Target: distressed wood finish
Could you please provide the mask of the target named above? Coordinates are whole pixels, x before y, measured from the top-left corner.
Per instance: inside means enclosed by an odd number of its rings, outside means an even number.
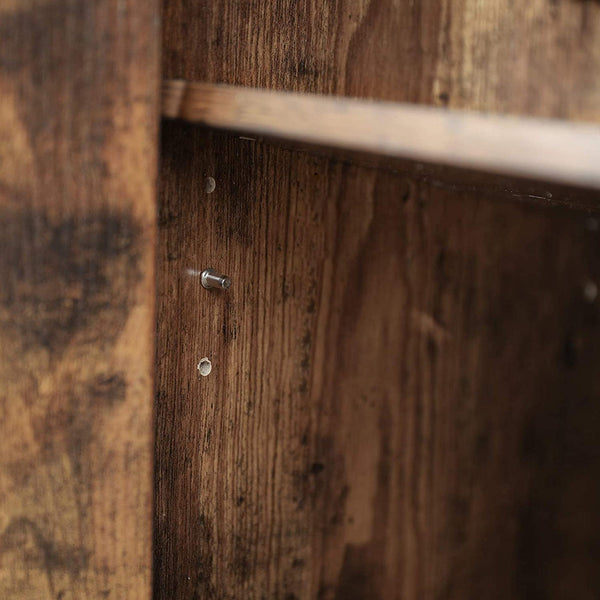
[[[482,191],[477,196],[411,180],[400,175],[220,135],[175,122],[164,124],[160,227],[159,330],[155,595],[157,599],[226,598],[334,599],[365,598],[596,598],[600,592],[598,570],[600,463],[598,451],[600,330],[599,304],[585,300],[585,284],[600,280],[599,235],[584,213],[494,202]],[[195,273],[209,266],[233,278],[228,292],[205,291]],[[204,355],[212,359],[212,373],[203,379],[195,366]],[[205,193],[205,177],[215,178],[215,192]]]
[[[386,0],[341,0],[325,3],[318,0],[261,0],[206,2],[191,0],[163,1],[163,64],[165,77],[288,91],[320,93],[430,104],[454,108],[599,122],[600,116],[600,4],[592,0],[531,0],[519,3],[507,0],[422,0],[413,2]]]
[[[0,229],[2,236],[0,262],[0,597],[26,600],[149,599],[151,594],[152,392],[153,377],[156,142],[158,107],[157,3],[124,0],[78,2],[36,0],[13,2],[0,3]]]
[[[328,599],[598,598],[600,529],[599,389],[596,374],[600,354],[597,285],[600,278],[598,222],[577,211],[527,205],[515,199],[593,206],[593,192],[580,203],[568,190],[517,184],[502,178],[421,176],[417,164],[403,174],[205,131],[186,124],[165,122],[161,176],[155,591],[157,599],[229,598]],[[164,77],[289,91],[319,93],[582,121],[600,121],[600,4],[593,2],[438,0],[395,2],[388,0],[200,2],[164,1]],[[233,287],[226,293],[205,291],[193,272],[209,266],[232,277]],[[201,379],[195,367],[204,355],[213,361],[212,375]],[[216,180],[214,193],[205,193],[207,176]]]
[[[417,106],[412,104],[367,101],[329,96],[279,92],[180,80],[165,80],[162,86],[162,114],[167,117],[178,118],[216,128],[332,148],[370,153],[377,155],[487,171],[600,189],[600,127],[555,120],[528,119]]]

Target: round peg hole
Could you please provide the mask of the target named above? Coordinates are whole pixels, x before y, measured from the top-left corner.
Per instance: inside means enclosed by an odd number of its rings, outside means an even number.
[[[216,185],[215,179],[212,177],[206,177],[205,179],[204,186],[205,192],[209,194],[215,191]]]
[[[584,299],[589,303],[593,303],[595,301],[598,294],[598,288],[595,282],[591,281],[587,281],[584,285],[583,290]]]
[[[205,376],[204,377],[209,375],[212,369],[212,364],[210,360],[206,357],[205,357],[200,360],[200,361],[197,366],[197,368],[201,376]]]

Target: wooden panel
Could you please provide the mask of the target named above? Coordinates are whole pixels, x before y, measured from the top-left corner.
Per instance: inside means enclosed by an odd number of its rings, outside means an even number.
[[[163,1],[164,39],[163,70],[166,77],[291,91],[324,93],[439,105],[457,108],[592,121],[600,121],[600,3],[590,0],[530,0],[522,3],[511,0],[424,0],[414,2],[387,0],[339,0],[331,3],[318,0],[262,0],[199,2],[192,0]]]
[[[598,222],[579,212],[526,206],[515,199],[592,207],[594,193],[581,202],[564,190],[500,180],[402,174],[206,132],[174,122],[164,125],[161,203],[156,557],[155,593],[158,598],[275,598],[292,599],[403,598],[598,598],[600,470],[598,388],[594,375],[598,358]],[[593,121],[600,120],[600,5],[596,2],[437,0],[398,2],[386,0],[199,2],[163,1],[164,77],[300,92],[323,93],[505,113]],[[233,277],[233,287],[226,293],[204,291],[194,273],[209,265]],[[201,379],[195,366],[204,355],[212,359],[213,373]]]
[[[215,128],[315,145],[446,165],[528,177],[600,189],[600,127],[557,120],[493,116],[480,113],[423,107],[412,104],[368,101],[312,94],[297,94],[180,80],[164,80],[162,87],[162,113],[165,117],[178,118]]]
[[[2,233],[0,313],[0,597],[26,600],[99,598],[148,600],[151,592],[152,377],[154,321],[155,197],[158,69],[156,2],[104,0],[77,2],[62,0],[7,1],[0,3],[0,229]]]
[[[596,298],[600,274],[598,221],[574,210],[541,209],[516,202],[492,202],[484,187],[474,192],[414,180],[386,170],[368,168],[200,130],[179,122],[164,124],[160,217],[155,598],[159,599],[226,598],[334,599],[597,598],[600,594],[600,520],[599,383],[596,375],[600,354],[600,308]],[[202,289],[197,273],[209,266],[233,278],[228,292]],[[195,367],[203,356],[212,360],[212,374],[202,378]]]

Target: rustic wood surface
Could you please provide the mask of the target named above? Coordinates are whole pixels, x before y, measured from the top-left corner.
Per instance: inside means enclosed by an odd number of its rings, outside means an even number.
[[[545,203],[593,206],[593,193],[582,204],[567,191],[497,179],[421,176],[417,169],[399,173],[202,130],[184,123],[164,123],[161,176],[157,421],[155,596],[159,599],[372,599],[599,598],[600,420],[596,371],[600,356],[598,285],[600,277],[598,221],[584,212],[539,207]],[[201,2],[164,0],[163,69],[164,77],[301,92],[321,93],[582,121],[600,121],[600,4],[591,1],[429,0],[402,3],[388,0]],[[202,289],[197,272],[209,265],[233,278],[227,293]],[[212,374],[200,378],[195,365],[205,356],[212,360]]]
[[[152,394],[154,316],[155,199],[158,101],[158,5],[154,2],[108,0],[83,2],[33,0],[0,2],[0,278],[0,597],[14,600],[149,599],[151,594]]]
[[[297,142],[466,168],[600,189],[600,126],[574,124],[567,121],[491,115],[479,113],[418,106],[414,104],[369,101],[313,94],[298,94],[180,80],[164,80],[162,87],[162,113],[164,117],[179,118],[215,128]]]
[[[260,0],[205,2],[190,0],[163,0],[163,64],[165,77],[288,91],[321,93],[448,106],[453,108],[600,122],[600,3],[593,0],[530,0],[521,3],[508,0],[423,0],[416,1],[370,0],[339,0],[330,3],[317,0]]]
[[[226,598],[337,599],[596,598],[600,592],[598,569],[600,481],[598,377],[600,313],[595,295],[600,274],[598,221],[581,212],[533,207],[517,201],[494,202],[487,196],[423,183],[380,169],[371,169],[169,122],[163,128],[159,274],[155,597],[159,599]],[[232,277],[228,292],[202,289],[198,273],[208,266]],[[201,378],[196,366],[203,356],[212,360],[212,374]]]

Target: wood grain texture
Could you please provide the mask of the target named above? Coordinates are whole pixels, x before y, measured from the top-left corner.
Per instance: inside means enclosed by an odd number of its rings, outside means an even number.
[[[507,0],[422,0],[413,2],[386,0],[340,0],[325,3],[317,0],[261,0],[206,2],[191,0],[163,1],[163,73],[165,77],[289,91],[319,93],[448,106],[452,108],[588,121],[600,121],[600,4],[593,0],[530,0],[524,3]]]
[[[163,127],[159,276],[155,594],[156,599],[228,598],[333,599],[597,598],[600,593],[598,570],[600,478],[598,377],[600,308],[591,291],[600,278],[598,223],[580,212],[532,207],[519,202],[493,202],[483,189],[477,194],[420,182],[380,169],[372,169],[168,122]],[[228,292],[204,290],[195,274],[210,265],[234,281]],[[195,366],[204,355],[212,359],[212,374],[201,378]],[[207,176],[217,182],[213,193],[205,193]]]
[[[157,423],[155,597],[172,600],[207,598],[358,599],[597,598],[600,594],[598,571],[600,480],[598,359],[598,222],[585,213],[528,205],[520,200],[592,207],[594,192],[582,202],[565,190],[489,178],[421,176],[417,165],[405,174],[205,131],[179,122],[163,124],[161,184]],[[163,71],[165,77],[289,91],[319,93],[582,121],[600,121],[600,4],[591,1],[427,0],[406,3],[389,0],[201,2],[163,1]],[[210,266],[232,277],[233,286],[226,294],[204,290],[194,272]],[[195,366],[204,355],[212,359],[213,373],[201,379]],[[208,176],[216,180],[214,193],[205,193]]]
[[[151,592],[152,412],[154,313],[155,200],[158,100],[157,4],[153,2],[102,0],[83,2],[32,0],[0,3],[0,229],[2,236],[0,259],[0,579],[0,598],[36,600],[124,599],[149,600]]]
[[[498,173],[600,189],[600,127],[556,120],[487,115],[480,113],[417,106],[413,104],[368,101],[321,95],[278,92],[179,80],[164,80],[162,87],[162,114],[166,117],[182,119],[214,128],[308,144]]]

